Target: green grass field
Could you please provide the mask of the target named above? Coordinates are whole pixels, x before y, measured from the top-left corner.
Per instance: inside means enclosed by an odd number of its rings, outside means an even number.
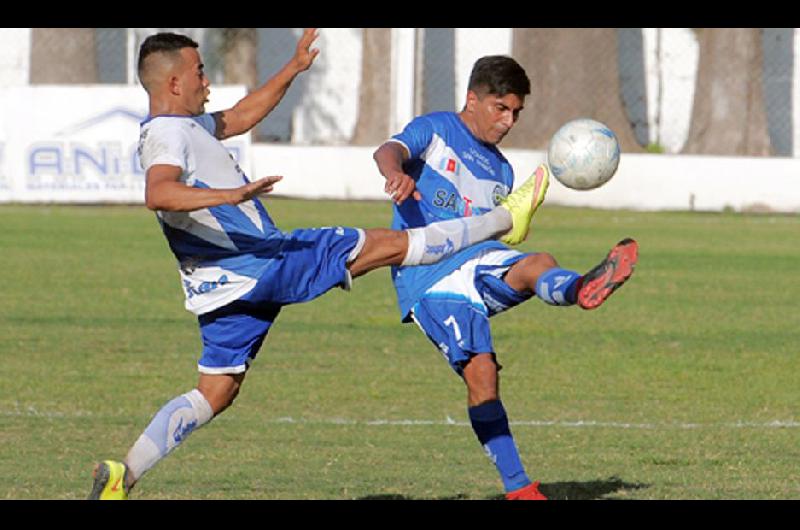
[[[523,250],[549,250],[563,266],[583,271],[596,263],[617,240],[630,235],[640,242],[640,261],[634,278],[598,311],[549,307],[535,299],[494,319],[495,342],[502,369],[502,394],[529,476],[542,482],[542,491],[554,499],[800,499],[796,465],[800,452],[800,355],[800,281],[800,216],[602,211],[545,206],[537,215],[534,231]],[[144,477],[133,493],[139,499],[500,499],[502,484],[468,427],[463,384],[414,325],[401,325],[387,269],[359,278],[352,293],[336,290],[313,302],[286,308],[253,366],[238,401]],[[0,499],[82,499],[88,494],[94,460],[122,457],[159,407],[195,385],[199,339],[194,317],[185,311],[174,261],[152,213],[141,207],[0,207],[0,261],[4,275],[0,291]],[[340,224],[370,227],[386,226],[390,215],[388,203],[271,199],[266,204],[282,229]]]

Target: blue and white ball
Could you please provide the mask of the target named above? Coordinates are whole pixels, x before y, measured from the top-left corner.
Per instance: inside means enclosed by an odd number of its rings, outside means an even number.
[[[611,179],[617,170],[620,158],[620,149],[618,139],[612,130],[602,123],[591,119],[583,118],[570,121],[563,125],[552,137],[548,147],[547,160],[553,176],[566,187],[577,190],[590,190],[600,187]]]

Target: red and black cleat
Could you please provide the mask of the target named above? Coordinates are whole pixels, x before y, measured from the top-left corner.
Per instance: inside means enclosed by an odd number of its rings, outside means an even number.
[[[537,481],[524,487],[506,494],[506,500],[549,500],[538,489],[540,482]]]
[[[608,254],[602,262],[584,275],[577,296],[577,303],[584,309],[594,309],[598,307],[631,276],[638,258],[638,244],[634,239],[626,238],[618,243]]]

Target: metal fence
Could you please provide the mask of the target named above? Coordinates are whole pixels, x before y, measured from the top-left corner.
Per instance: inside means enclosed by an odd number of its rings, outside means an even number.
[[[530,74],[533,89],[517,131],[509,139],[511,146],[541,149],[557,123],[579,113],[610,122],[630,150],[681,153],[800,156],[795,133],[794,65],[797,61],[794,28],[737,29],[643,28],[610,29],[460,28],[416,28],[411,44],[412,69],[407,68],[397,48],[404,45],[391,28],[322,28],[317,45],[323,51],[312,69],[297,80],[273,114],[257,128],[254,140],[316,144],[379,143],[401,125],[388,118],[398,103],[396,92],[408,76],[415,114],[439,110],[459,110],[464,101],[470,68],[478,56],[505,53],[518,59]],[[186,33],[199,43],[211,84],[243,84],[253,89],[271,76],[292,56],[300,30],[293,28],[0,28],[0,86],[51,84],[136,83],[135,63],[138,46],[147,35],[164,30]],[[702,136],[709,131],[720,140],[715,143]]]

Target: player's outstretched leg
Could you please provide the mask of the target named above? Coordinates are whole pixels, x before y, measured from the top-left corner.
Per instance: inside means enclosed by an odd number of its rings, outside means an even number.
[[[127,484],[128,472],[127,466],[121,462],[110,460],[106,460],[96,465],[93,472],[93,488],[87,500],[127,500],[128,496],[128,488]]]
[[[549,184],[549,167],[543,163],[538,166],[534,172],[525,183],[507,197],[500,205],[510,212],[513,222],[513,228],[508,233],[501,237],[500,241],[509,245],[516,245],[522,242],[527,238],[530,228],[531,219],[538,208],[544,200]]]
[[[504,243],[514,245],[524,241],[530,229],[530,222],[535,211],[543,201],[549,184],[549,170],[545,164],[541,164],[530,178],[499,205],[483,215],[439,221],[420,227],[404,230],[405,236],[399,231],[384,229],[366,229],[366,239],[362,249],[347,267],[354,278],[380,267],[391,265],[412,266],[436,263],[466,247],[485,240],[498,238]]]
[[[626,238],[613,247],[604,260],[583,276],[581,285],[577,294],[577,303],[584,309],[594,309],[598,307],[631,276],[638,258],[638,243],[630,238]]]

